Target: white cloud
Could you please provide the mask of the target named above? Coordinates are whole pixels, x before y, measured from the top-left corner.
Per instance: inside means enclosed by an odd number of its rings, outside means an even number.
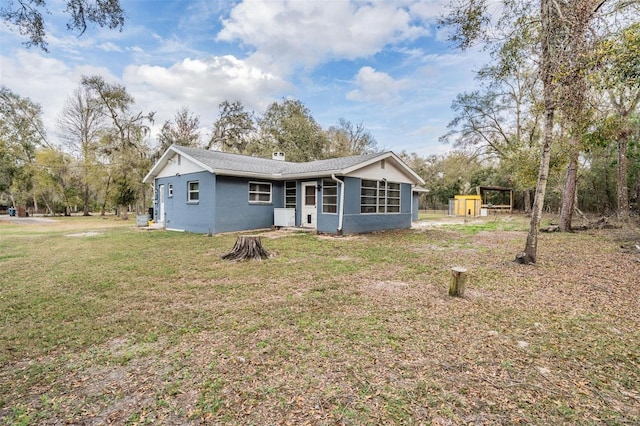
[[[225,100],[242,102],[246,109],[260,112],[275,98],[290,88],[289,84],[278,76],[266,72],[232,56],[221,56],[204,59],[185,59],[168,67],[145,65],[136,66],[132,65],[125,68],[123,79],[125,85],[136,101],[136,106],[144,111],[156,111],[156,127],[165,121],[173,118],[176,111],[186,105],[191,112],[200,117],[201,126],[210,126],[217,117],[219,104]]]
[[[244,45],[255,49],[250,59],[264,66],[289,72],[297,66],[311,68],[327,60],[334,59],[347,59],[351,60],[370,56],[379,52],[387,45],[405,40],[411,40],[428,33],[428,28],[415,25],[415,21],[406,9],[391,2],[355,2],[333,1],[326,2],[283,0],[242,1],[230,11],[230,17],[223,21],[223,29],[218,35],[218,40],[227,41],[239,41]]]
[[[122,48],[114,43],[112,42],[106,42],[96,46],[100,49],[104,51],[111,52],[122,52]]]
[[[203,59],[193,59],[187,58],[168,67],[144,65],[138,66],[131,65],[125,68],[123,79],[127,87],[136,87],[138,91],[143,87],[157,94],[165,96],[173,102],[180,102],[184,104],[206,105],[217,109],[217,104],[224,100],[240,100],[248,106],[257,107],[262,106],[275,94],[279,93],[288,87],[288,83],[277,76],[266,72],[232,56],[228,55]]]
[[[395,80],[387,73],[376,71],[373,67],[366,66],[361,68],[355,78],[355,84],[358,88],[349,92],[346,97],[350,100],[355,101],[378,102],[382,102],[386,103],[397,99],[401,91],[407,87],[408,82],[405,80]]]

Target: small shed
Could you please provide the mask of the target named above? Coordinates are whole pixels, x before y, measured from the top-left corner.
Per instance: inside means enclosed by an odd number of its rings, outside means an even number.
[[[457,216],[479,216],[481,208],[481,195],[454,195],[454,214]]]
[[[494,186],[477,186],[477,194],[481,197],[482,203],[481,208],[491,210],[497,212],[508,212],[511,214],[513,211],[513,188]]]

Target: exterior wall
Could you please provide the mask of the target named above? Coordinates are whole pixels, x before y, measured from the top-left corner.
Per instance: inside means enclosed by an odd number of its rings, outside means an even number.
[[[412,220],[414,221],[418,221],[419,219],[419,193],[415,192],[412,192]]]
[[[175,176],[177,173],[184,174],[189,174],[198,172],[205,171],[202,167],[198,165],[178,154],[174,154],[171,158],[156,177],[158,178]]]
[[[400,213],[384,214],[360,214],[360,190],[361,182],[360,178],[345,177],[345,201],[343,223],[343,234],[363,233],[382,230],[410,228],[412,215],[411,208],[411,184],[401,183],[401,198]],[[335,225],[330,229],[322,229],[318,228],[319,231],[331,233],[336,233],[338,219],[336,214]]]
[[[341,186],[342,185],[338,184],[337,199],[337,213],[323,213],[323,202],[322,198],[323,190],[317,191],[317,225],[316,227],[318,232],[326,233],[337,234],[337,230],[339,221],[340,201],[340,196]]]
[[[215,198],[215,176],[208,172],[193,173],[176,175],[169,177],[158,178],[155,180],[156,196],[154,203],[154,219],[158,221],[159,203],[158,191],[160,185],[164,184],[165,198],[165,228],[200,233],[215,232],[214,204]],[[190,181],[199,181],[199,201],[195,203],[187,203],[188,185]],[[173,197],[168,196],[168,185],[173,184]]]
[[[274,218],[274,207],[284,207],[284,182],[223,176],[218,176],[205,171],[196,173],[182,174],[155,179],[156,195],[160,185],[164,185],[165,195],[165,228],[198,233],[214,233],[231,232],[272,227]],[[417,202],[412,203],[412,184],[400,183],[400,213],[380,214],[360,214],[360,195],[361,179],[356,177],[340,177],[344,182],[345,195],[344,200],[343,234],[364,233],[379,230],[410,228],[413,216],[417,216]],[[322,189],[317,194],[317,231],[336,235],[340,213],[322,213]],[[272,183],[272,198],[270,203],[249,203],[249,181]],[[195,203],[187,203],[188,182],[195,180],[199,181],[199,201]],[[297,181],[296,226],[300,226],[302,201],[301,181]],[[153,211],[157,222],[159,209],[157,194]],[[173,184],[173,196],[169,198],[167,194],[169,184]],[[338,212],[340,211],[340,185],[338,185]],[[412,204],[416,206],[416,210],[412,212]],[[305,178],[304,182],[311,181]]]
[[[265,180],[218,176],[216,180],[216,192],[217,200],[215,208],[215,233],[239,231],[255,229],[268,228],[274,224],[274,207],[284,207],[284,182],[270,182]],[[267,182],[272,184],[272,199],[270,203],[249,203],[249,181],[254,182]]]

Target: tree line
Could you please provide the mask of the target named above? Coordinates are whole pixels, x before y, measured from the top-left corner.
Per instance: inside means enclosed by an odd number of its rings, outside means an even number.
[[[361,154],[378,150],[374,136],[362,125],[341,118],[336,125],[324,129],[316,122],[308,108],[300,100],[284,99],[271,103],[262,115],[249,111],[238,101],[224,101],[219,106],[219,115],[213,123],[211,135],[203,135],[200,119],[186,107],[179,109],[172,118],[163,123],[155,141],[150,133],[154,122],[154,113],[136,110],[134,99],[123,85],[108,82],[99,76],[85,76],[76,90],[68,98],[62,111],[58,114],[57,129],[58,141],[54,144],[46,134],[42,121],[42,107],[4,86],[0,88],[0,205],[29,206],[33,211],[51,214],[69,214],[79,208],[85,215],[98,211],[104,214],[115,209],[124,219],[129,211],[144,211],[150,203],[151,189],[141,181],[151,167],[172,144],[248,155],[268,157],[275,151],[286,152],[287,160],[299,162]]]

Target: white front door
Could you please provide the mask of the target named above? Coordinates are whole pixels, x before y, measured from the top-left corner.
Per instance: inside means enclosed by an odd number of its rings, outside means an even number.
[[[316,182],[306,182],[302,184],[302,198],[303,196],[301,215],[301,226],[304,227],[316,228],[317,206]]]
[[[158,210],[159,209],[157,218],[157,222],[163,224],[164,224],[165,220],[165,185],[159,185]]]

